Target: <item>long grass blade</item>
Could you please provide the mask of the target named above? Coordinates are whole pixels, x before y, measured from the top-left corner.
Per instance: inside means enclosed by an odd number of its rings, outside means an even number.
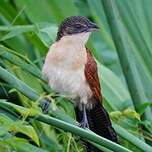
[[[134,58],[133,57],[131,51],[132,49],[128,41],[128,37],[126,33],[120,18],[118,10],[113,0],[102,0],[102,1],[107,19],[108,20],[112,35],[114,41],[118,54],[121,64],[127,83],[129,89],[136,109],[145,102],[147,102],[148,101],[146,96],[144,92],[144,90],[139,77],[137,69]],[[152,115],[150,108],[147,108],[145,112],[145,118],[149,120],[152,120],[151,114]]]
[[[24,111],[24,114],[27,110],[29,114],[28,116],[30,117],[30,115],[36,120],[38,120],[47,124],[52,125],[59,128],[64,130],[75,134],[83,138],[100,145],[105,147],[109,149],[118,152],[116,151],[127,152],[131,152],[131,151],[117,144],[112,142],[112,141],[106,139],[88,130],[84,129],[83,129],[72,124],[70,124],[61,120],[51,117],[47,115],[42,114],[37,111],[36,113],[35,109],[33,112],[29,113],[29,109],[15,105],[11,103],[8,104],[7,102],[2,102],[1,101],[0,106],[4,108],[5,106],[8,107],[9,105],[9,108],[14,110],[15,111],[21,112]]]

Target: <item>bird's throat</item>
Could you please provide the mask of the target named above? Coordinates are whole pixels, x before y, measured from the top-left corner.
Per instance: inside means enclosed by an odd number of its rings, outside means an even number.
[[[65,43],[71,43],[79,45],[85,45],[87,42],[89,38],[90,32],[84,33],[86,32],[82,33],[75,34],[69,35],[67,35],[61,38],[59,41],[63,41]]]

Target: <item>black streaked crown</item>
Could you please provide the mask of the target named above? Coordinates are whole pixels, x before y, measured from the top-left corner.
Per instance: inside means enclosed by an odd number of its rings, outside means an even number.
[[[68,35],[80,33],[85,32],[90,32],[88,31],[92,28],[96,28],[97,29],[99,28],[95,25],[97,24],[92,23],[90,20],[83,16],[71,16],[67,18],[60,24],[57,35],[57,39],[56,39],[57,41],[61,39],[60,38],[66,35]]]

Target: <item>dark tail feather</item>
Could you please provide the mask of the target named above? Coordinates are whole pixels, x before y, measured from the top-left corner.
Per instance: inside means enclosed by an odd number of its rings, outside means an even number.
[[[117,136],[115,131],[112,126],[109,116],[109,115],[102,105],[101,104],[100,102],[96,102],[98,103],[90,110],[85,111],[87,112],[87,116],[90,130],[91,130],[97,134],[114,142],[117,142]],[[81,122],[83,117],[83,112],[78,109],[80,108],[76,107],[75,109],[77,120],[77,121]],[[87,150],[87,152],[99,152],[99,150],[88,143],[85,143]]]

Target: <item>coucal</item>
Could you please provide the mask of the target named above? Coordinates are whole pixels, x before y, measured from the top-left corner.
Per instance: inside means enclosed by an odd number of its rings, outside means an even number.
[[[108,114],[102,104],[102,97],[98,75],[96,62],[93,57],[90,51],[85,46],[88,39],[92,31],[96,31],[100,28],[96,24],[92,22],[84,16],[72,16],[67,18],[63,21],[59,27],[56,40],[51,46],[45,60],[45,62],[42,70],[44,78],[47,80],[51,88],[55,91],[62,94],[69,96],[72,100],[75,106],[76,116],[82,127],[86,127],[90,129],[97,134],[106,138],[112,141],[117,142],[117,136],[113,128]],[[97,149],[93,148],[87,143],[88,151],[97,151]]]

